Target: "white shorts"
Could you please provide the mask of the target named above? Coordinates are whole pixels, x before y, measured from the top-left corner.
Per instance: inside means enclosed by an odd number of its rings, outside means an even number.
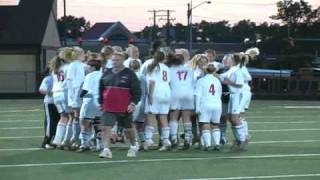
[[[170,110],[194,110],[194,96],[193,94],[189,94],[191,95],[181,97],[181,96],[176,95],[172,95],[170,106]]]
[[[82,103],[82,101],[80,97],[81,88],[79,87],[77,88],[69,88],[68,91],[68,106],[72,107],[73,108],[80,108]]]
[[[146,98],[145,107],[145,113],[157,114],[161,114],[164,115],[169,113],[170,105],[170,99],[169,99],[166,101],[157,101],[157,99],[153,99],[153,102],[151,106],[148,102],[148,98]]]
[[[228,96],[230,96],[228,106],[228,113],[231,114],[240,114],[241,110],[240,103],[240,93],[232,93]]]
[[[80,119],[93,119],[97,117],[101,117],[102,113],[102,111],[100,111],[94,102],[95,101],[91,98],[84,98],[83,102],[81,106],[80,113]]]
[[[70,109],[68,107],[67,95],[67,91],[62,92],[62,91],[60,92],[54,92],[53,95],[54,103],[57,109],[58,113],[69,113],[70,111]]]
[[[214,109],[203,109],[200,111],[199,118],[199,122],[204,123],[213,123],[218,124],[220,123],[220,119],[221,117],[222,111],[221,107],[218,107]]]
[[[246,111],[249,107],[251,101],[252,93],[249,91],[245,91],[241,93],[240,104],[241,112],[245,112],[245,109]]]
[[[143,123],[145,118],[144,107],[145,109],[145,104],[140,101],[137,105],[136,104],[135,111],[133,113],[133,122],[139,122]]]

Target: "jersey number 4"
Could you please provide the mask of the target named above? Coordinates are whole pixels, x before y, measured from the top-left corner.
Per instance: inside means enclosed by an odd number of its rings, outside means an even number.
[[[215,91],[214,84],[211,84],[209,89],[209,93],[213,95],[215,94]]]
[[[188,72],[186,71],[179,71],[177,73],[180,81],[181,80],[186,80],[186,79]]]

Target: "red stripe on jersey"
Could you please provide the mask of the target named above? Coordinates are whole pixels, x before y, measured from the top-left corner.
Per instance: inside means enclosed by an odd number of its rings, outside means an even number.
[[[103,110],[107,112],[127,112],[128,105],[130,104],[131,97],[130,90],[129,88],[117,87],[113,87],[107,86],[109,87],[105,87],[103,91]]]

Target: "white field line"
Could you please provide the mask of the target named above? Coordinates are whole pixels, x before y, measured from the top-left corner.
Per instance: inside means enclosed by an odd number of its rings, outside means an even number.
[[[311,105],[307,106],[297,106],[288,105],[284,106],[271,106],[277,108],[293,109],[320,109],[320,106],[309,106]]]
[[[12,113],[27,112],[32,112],[43,111],[40,109],[30,109],[28,110],[10,110],[0,111],[0,113]]]
[[[257,133],[262,132],[283,132],[298,131],[319,131],[320,129],[318,128],[314,128],[312,129],[275,129],[259,130],[249,130],[249,132],[259,132]]]
[[[320,131],[320,129],[270,129],[268,130],[250,130],[248,131],[252,133],[269,132],[284,132],[301,131]],[[41,138],[44,136],[13,136],[7,137],[3,136],[5,137],[0,137],[0,141],[2,139],[30,139],[37,138]],[[154,133],[154,135],[158,135],[158,133]],[[180,132],[179,134],[183,133],[184,132]]]
[[[7,137],[0,137],[0,140],[5,139],[31,139],[38,138],[42,138],[45,136],[11,136]]]
[[[0,128],[0,130],[19,130],[34,129],[42,129],[45,127],[41,126],[31,126],[29,127],[12,127]]]
[[[272,154],[270,155],[261,155],[239,156],[234,156],[210,157],[180,158],[176,158],[156,159],[152,159],[130,160],[116,160],[98,161],[94,161],[72,162],[65,162],[43,163],[21,164],[2,164],[1,163],[0,168],[4,168],[25,167],[33,167],[52,166],[58,166],[75,165],[79,165],[100,164],[106,164],[127,163],[136,163],[157,162],[161,162],[182,161],[192,161],[213,160],[218,160],[239,159],[259,159],[282,158],[295,157],[293,158],[302,157],[311,157],[320,156],[320,154]]]
[[[27,123],[32,122],[42,122],[45,120],[0,120],[0,123],[12,123],[23,122]]]
[[[265,116],[257,116],[253,115],[253,116],[248,115],[247,118],[250,119],[266,119],[264,118],[269,119],[280,119],[284,118],[289,119],[287,118],[293,119],[300,118],[304,118],[308,117],[309,118],[319,119],[320,117],[319,115],[309,115],[305,114],[307,115],[294,115],[296,116],[290,115],[279,115],[273,116],[275,115]]]
[[[187,179],[178,179],[181,180],[235,180],[252,179],[268,179],[283,178],[287,178],[304,177],[316,177],[320,176],[320,174],[289,174],[285,175],[281,175],[265,176],[251,176],[237,177],[233,177],[215,178],[205,178]]]
[[[34,151],[43,150],[43,148],[13,148],[9,149],[0,149],[0,152],[4,152],[9,151],[9,152],[16,151]]]
[[[273,121],[257,122],[253,122],[249,121],[248,124],[315,124],[320,123],[320,121]]]
[[[291,143],[309,143],[320,142],[320,140],[297,140],[295,141],[253,141],[248,143],[251,144],[275,144],[282,143],[280,144]],[[14,151],[32,151],[45,150],[42,148],[9,148],[5,149],[0,149],[0,152],[4,152],[9,151],[9,152]]]

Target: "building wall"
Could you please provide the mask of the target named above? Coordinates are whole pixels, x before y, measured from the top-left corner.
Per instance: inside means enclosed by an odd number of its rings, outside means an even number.
[[[0,54],[0,93],[32,93],[36,92],[37,87],[35,87],[36,81],[36,55],[9,54]]]

